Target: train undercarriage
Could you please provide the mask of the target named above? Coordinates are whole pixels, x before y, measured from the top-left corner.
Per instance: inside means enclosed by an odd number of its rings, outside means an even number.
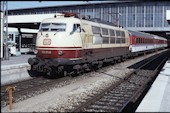
[[[87,72],[91,71],[96,70],[104,66],[106,66],[112,64],[113,64],[124,61],[127,59],[134,58],[137,56],[147,54],[145,53],[150,53],[156,51],[158,51],[158,49],[151,49],[153,50],[138,52],[134,53],[130,52],[124,55],[116,56],[108,58],[106,58],[98,60],[84,61],[85,62],[78,61],[78,63],[74,62],[75,63],[67,63],[69,62],[64,60],[64,64],[61,60],[53,59],[41,59],[36,57],[34,58],[30,58],[28,61],[28,62],[31,66],[31,69],[27,71],[31,77],[44,76],[50,78],[56,78],[64,76],[74,76]]]

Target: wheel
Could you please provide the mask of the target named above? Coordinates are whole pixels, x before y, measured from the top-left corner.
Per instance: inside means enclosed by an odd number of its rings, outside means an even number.
[[[36,70],[27,70],[27,71],[30,76],[31,77],[35,77],[44,76],[44,73],[35,71]]]

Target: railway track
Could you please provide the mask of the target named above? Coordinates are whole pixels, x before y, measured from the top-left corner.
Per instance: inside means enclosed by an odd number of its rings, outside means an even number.
[[[32,79],[27,80],[15,83],[3,86],[1,86],[1,107],[4,107],[8,105],[8,96],[3,94],[5,94],[5,89],[9,86],[15,86],[16,88],[16,89],[13,93],[13,103],[15,103],[22,100],[26,99],[45,92],[51,90],[49,89],[55,87],[53,86],[61,87],[70,83],[72,79],[75,79],[71,77],[66,76],[68,77],[65,77],[57,79],[48,79],[41,77],[36,77]],[[150,59],[152,59],[151,57]],[[146,61],[148,61],[147,59]]]
[[[35,78],[19,82],[8,85],[1,86],[1,107],[4,107],[8,105],[8,97],[5,91],[5,90],[8,86],[12,86],[17,87],[14,89],[16,89],[13,93],[13,103],[23,100],[27,98],[32,97],[34,96],[50,90],[53,86],[62,87],[60,86],[66,85],[66,81],[65,83],[66,80],[68,84],[69,82],[67,81],[71,80],[71,77],[65,77],[57,79],[47,79],[43,77],[37,77],[39,78]]]
[[[101,92],[96,95],[93,96],[87,100],[80,101],[78,104],[78,105],[73,106],[73,109],[67,109],[67,111],[78,112],[119,112],[123,111],[126,106],[131,102],[135,102],[141,94],[145,89],[150,81],[154,79],[159,72],[165,62],[169,56],[169,52],[165,52],[162,54],[160,54],[151,59],[151,57],[149,60],[145,60],[144,62],[134,66],[136,69],[133,73],[129,74],[126,78],[119,81],[118,83],[114,84],[108,88]]]

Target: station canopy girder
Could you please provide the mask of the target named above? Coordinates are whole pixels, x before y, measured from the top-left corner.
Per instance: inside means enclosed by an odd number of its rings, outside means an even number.
[[[39,29],[39,26],[42,21],[47,18],[54,18],[55,14],[55,13],[51,14],[39,14],[23,15],[12,15],[8,16],[8,27],[22,28],[35,29]]]
[[[35,29],[39,29],[39,27],[40,23],[35,23],[37,24],[33,23],[8,23],[8,27],[22,28]]]

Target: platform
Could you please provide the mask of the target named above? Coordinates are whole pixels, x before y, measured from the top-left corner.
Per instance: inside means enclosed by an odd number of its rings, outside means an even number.
[[[137,112],[170,112],[170,57],[166,62],[164,66],[158,76],[155,80],[151,87],[147,93],[138,107],[136,111]]]
[[[34,57],[36,56],[34,55],[21,55],[19,56],[13,56],[8,59],[10,60],[1,60],[1,85],[6,84],[12,83],[13,82],[20,81],[26,79],[30,79],[30,77],[27,71],[28,68],[30,68],[30,66],[27,61],[29,59],[27,58]]]

